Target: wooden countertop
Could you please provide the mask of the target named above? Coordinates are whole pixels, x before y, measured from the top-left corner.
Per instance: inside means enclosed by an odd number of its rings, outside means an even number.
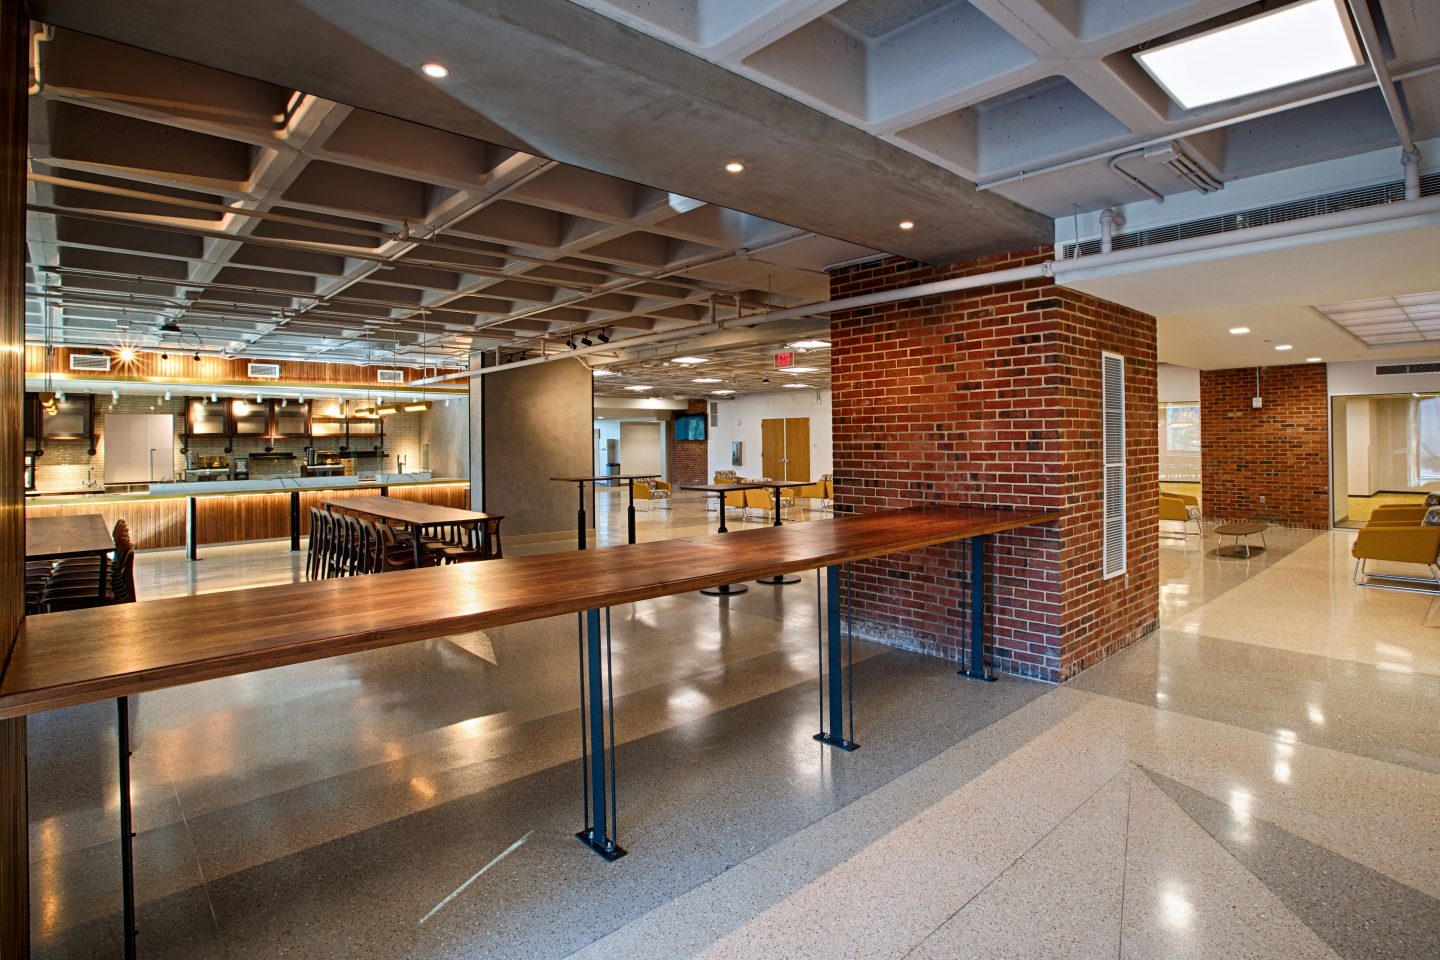
[[[298,491],[303,492],[319,492],[343,490],[363,490],[378,489],[382,486],[392,488],[448,484],[470,484],[469,478],[440,478],[428,480],[377,482],[365,482],[330,485],[322,484],[301,486],[278,485],[272,488],[240,490],[221,490],[210,492],[153,494],[146,492],[107,494],[43,494],[27,495],[26,506],[61,505],[77,505],[144,501],[183,500],[191,496],[202,497],[265,495]]]
[[[104,518],[97,513],[71,516],[27,518],[25,522],[26,546],[25,555],[27,561],[89,556],[96,556],[113,550],[115,546],[110,530]]]
[[[456,633],[682,593],[699,588],[879,556],[1055,520],[1060,514],[959,507],[916,507],[727,534],[440,567],[216,593],[33,616],[24,620],[0,688],[0,719]]]
[[[424,526],[473,523],[489,519],[504,519],[486,513],[398,499],[385,496],[360,498],[350,498],[323,502],[327,508],[335,508],[410,524],[416,524]]]

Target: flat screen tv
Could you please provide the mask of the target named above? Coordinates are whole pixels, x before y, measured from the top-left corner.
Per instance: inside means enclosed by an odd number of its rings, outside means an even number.
[[[703,441],[707,439],[706,428],[706,414],[683,414],[674,420],[674,435],[676,440],[687,441]]]

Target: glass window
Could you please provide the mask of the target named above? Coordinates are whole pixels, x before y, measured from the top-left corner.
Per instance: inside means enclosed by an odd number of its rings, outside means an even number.
[[[1161,481],[1184,482],[1200,482],[1201,445],[1200,422],[1200,406],[1196,403],[1162,403],[1159,408],[1160,460],[1160,477]]]
[[[1415,401],[1416,414],[1413,419],[1415,426],[1415,458],[1419,484],[1440,481],[1440,397],[1424,397]]]

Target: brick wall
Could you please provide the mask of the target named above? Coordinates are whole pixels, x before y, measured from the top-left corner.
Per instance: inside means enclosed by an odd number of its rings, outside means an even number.
[[[169,402],[158,396],[121,394],[119,400],[97,395],[95,401],[97,452],[93,458],[89,454],[87,441],[49,440],[43,442],[44,455],[36,460],[36,490],[41,493],[82,492],[88,481],[104,484],[104,422],[107,414],[171,414],[174,418],[174,453],[172,469],[177,480],[182,478],[186,458],[181,452],[184,423],[183,397],[175,396]],[[375,465],[382,472],[395,471],[399,456],[404,456],[407,471],[421,470],[420,419],[428,414],[397,413],[385,420],[385,457],[381,468],[378,459],[361,462]],[[276,452],[290,452],[303,462],[304,447],[313,441],[301,438],[273,440],[237,437],[229,454],[225,453],[226,440],[222,438],[197,438],[190,445],[196,455],[226,455],[232,459],[264,452],[268,446]],[[338,450],[340,438],[320,438],[312,442],[321,450]],[[353,444],[358,449],[368,449],[367,439]],[[35,441],[26,441],[28,449]]]
[[[1322,528],[1330,526],[1328,460],[1327,373],[1324,363],[1259,368],[1259,392],[1264,406],[1255,410],[1251,402],[1256,393],[1256,368],[1201,371],[1202,494],[1207,518],[1219,520],[1259,520],[1291,526]]]
[[[708,441],[684,441],[676,439],[673,424],[673,417],[679,413],[672,415],[672,420],[666,423],[668,478],[672,484],[702,484],[708,482]],[[688,400],[686,414],[709,414],[706,400]],[[707,420],[707,437],[709,432]]]
[[[1158,615],[1157,433],[1154,318],[1057,286],[1045,278],[834,314],[831,327],[836,501],[841,513],[931,502],[1059,510],[1060,523],[999,534],[991,539],[993,667],[1053,681],[1066,678],[1155,629]],[[863,631],[875,639],[960,660],[969,616],[964,545],[950,545],[856,565],[856,607]],[[1127,357],[1128,576],[1101,581],[1100,351],[1114,351]],[[1038,249],[940,269],[892,258],[846,268],[832,274],[832,297],[842,297],[1038,262],[1049,254]]]

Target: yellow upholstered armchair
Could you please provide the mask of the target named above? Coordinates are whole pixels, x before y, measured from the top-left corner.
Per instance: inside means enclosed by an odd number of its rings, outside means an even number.
[[[1399,526],[1369,524],[1358,532],[1351,553],[1355,559],[1354,582],[1360,586],[1420,593],[1440,593],[1440,567],[1436,561],[1440,554],[1440,526],[1409,525]],[[1426,568],[1426,576],[1410,576],[1388,573],[1370,574],[1366,565],[1371,561],[1420,565]]]
[[[1412,526],[1420,524],[1429,508],[1423,503],[1416,504],[1388,504],[1379,506],[1374,509],[1366,525],[1401,525]]]
[[[1159,499],[1159,518],[1161,522],[1179,522],[1180,530],[1162,530],[1162,534],[1183,538],[1203,536],[1202,518],[1196,498],[1184,495],[1161,492]]]

